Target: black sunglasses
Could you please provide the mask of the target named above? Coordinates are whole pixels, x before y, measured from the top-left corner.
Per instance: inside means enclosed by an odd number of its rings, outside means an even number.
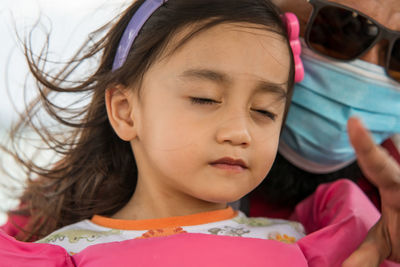
[[[385,69],[389,76],[400,83],[400,31],[390,30],[377,22],[368,16],[348,7],[335,3],[323,0],[307,0],[313,7],[313,11],[309,19],[305,35],[305,40],[308,46],[313,50],[321,54],[338,60],[347,61],[355,59],[362,56],[377,43],[384,38],[389,42],[386,53]]]

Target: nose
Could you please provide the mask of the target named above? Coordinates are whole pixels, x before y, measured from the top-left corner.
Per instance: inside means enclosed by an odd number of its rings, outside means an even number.
[[[236,146],[249,147],[251,140],[251,136],[249,128],[249,123],[246,115],[241,115],[239,116],[230,116],[226,119],[221,121],[221,122],[218,126],[216,133],[216,141],[220,144],[227,143]]]
[[[359,58],[361,59],[368,62],[378,65],[383,66],[385,66],[385,62],[386,52],[388,48],[388,41],[386,40],[381,40],[380,42],[376,44],[367,52],[361,57]]]

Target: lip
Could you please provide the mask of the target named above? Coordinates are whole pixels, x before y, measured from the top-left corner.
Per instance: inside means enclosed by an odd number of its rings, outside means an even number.
[[[210,163],[211,166],[221,169],[236,171],[241,171],[248,168],[247,164],[241,159],[236,159],[228,157],[224,157]]]

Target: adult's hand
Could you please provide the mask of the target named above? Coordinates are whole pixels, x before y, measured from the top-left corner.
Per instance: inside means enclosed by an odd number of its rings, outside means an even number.
[[[379,220],[369,232],[365,240],[353,254],[343,263],[343,267],[374,266],[378,266],[385,258],[400,263],[400,167],[396,161],[381,147],[375,144],[369,133],[357,118],[350,118],[347,125],[350,141],[354,147],[359,165],[365,175],[379,190],[381,200],[382,214]]]

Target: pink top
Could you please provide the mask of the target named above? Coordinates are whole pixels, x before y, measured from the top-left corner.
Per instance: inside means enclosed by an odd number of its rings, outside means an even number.
[[[306,228],[308,235],[294,244],[287,244],[272,240],[184,233],[165,237],[158,237],[146,239],[138,239],[94,245],[71,257],[62,247],[48,244],[26,243],[17,241],[3,232],[0,232],[0,262],[5,263],[9,266],[80,266],[91,267],[97,266],[195,266],[307,266],[339,266],[364,239],[368,230],[379,218],[379,213],[369,200],[355,184],[347,180],[340,180],[333,183],[321,185],[314,194],[302,202],[297,206],[292,218],[302,223]],[[386,261],[380,266],[400,266],[400,264]]]

